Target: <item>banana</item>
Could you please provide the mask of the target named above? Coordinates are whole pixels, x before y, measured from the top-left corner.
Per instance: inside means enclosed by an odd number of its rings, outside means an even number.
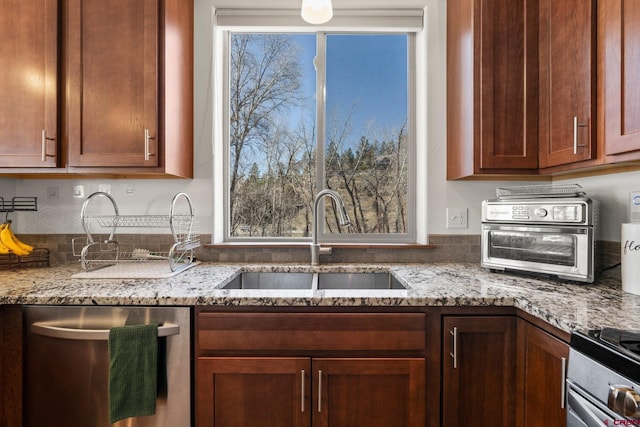
[[[23,242],[19,239],[17,237],[10,228],[9,224],[8,223],[7,227],[10,231],[13,239],[16,244],[22,249],[30,253],[34,250],[34,247]]]
[[[20,256],[24,256],[29,255],[30,251],[24,249],[15,242],[13,233],[10,228],[10,223],[5,224],[0,231],[0,242],[12,252],[16,255]]]
[[[0,254],[8,254],[11,252],[9,248],[8,248],[3,244],[2,243],[0,239]],[[5,228],[6,224],[7,223],[4,223],[0,225],[0,232]]]

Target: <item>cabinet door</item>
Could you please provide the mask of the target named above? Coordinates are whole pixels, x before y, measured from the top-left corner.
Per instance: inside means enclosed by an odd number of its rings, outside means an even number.
[[[517,414],[518,426],[525,427],[538,427],[561,426],[565,425],[566,421],[564,386],[569,348],[567,344],[523,320],[518,320],[518,367],[517,371],[518,397]]]
[[[501,426],[512,426],[515,422],[515,392],[516,320],[512,317],[486,316],[448,316],[443,319],[443,332],[442,363],[443,369],[442,426],[458,426],[467,425],[492,427]]]
[[[540,96],[539,134],[540,138],[540,168],[567,164],[579,161],[591,159],[595,156],[595,128],[594,124],[595,108],[595,12],[595,0],[540,0],[539,58]]]
[[[22,350],[23,346],[22,333],[22,310],[21,306],[0,305],[0,426],[4,427],[19,426],[23,425],[22,408],[22,396],[23,392],[22,381],[23,363]]]
[[[252,358],[233,358],[201,357],[197,360],[196,383],[196,425],[214,427],[299,427],[310,426],[311,414],[310,358],[270,358],[266,357]]]
[[[57,142],[58,138],[57,117],[58,6],[57,0],[0,0],[0,36],[2,40],[0,44],[0,67],[3,71],[0,80],[0,92],[2,99],[0,106],[0,167],[56,167],[58,155]]]
[[[538,93],[537,65],[538,61],[537,38],[538,25],[537,0],[448,0],[447,5],[447,145],[448,179],[454,179],[476,174],[515,173],[537,173],[538,161]]]
[[[343,359],[323,358],[313,360],[314,383],[313,416],[313,427],[369,426],[390,427],[404,426],[409,427],[423,427],[425,423],[425,362],[423,358],[381,359],[361,359],[353,358]]]
[[[133,167],[138,166],[153,167],[158,165],[158,93],[159,71],[158,64],[159,0],[69,0],[67,12],[68,27],[66,44],[67,50],[67,83],[66,116],[69,166]]]
[[[603,104],[605,149],[606,155],[615,155],[640,150],[640,42],[640,2],[629,0],[608,0],[599,3],[600,13],[600,34],[599,38],[601,46],[603,75],[601,80],[603,89],[602,100]]]

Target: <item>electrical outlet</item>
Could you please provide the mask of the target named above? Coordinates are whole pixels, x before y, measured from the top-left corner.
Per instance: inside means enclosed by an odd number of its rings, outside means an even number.
[[[77,185],[73,187],[73,197],[76,198],[84,198],[84,186],[82,185]]]
[[[57,187],[47,187],[47,199],[58,199],[59,197],[59,188]]]
[[[467,208],[446,208],[446,217],[447,221],[446,224],[447,228],[468,228],[468,219]]]
[[[108,184],[99,184],[98,187],[98,192],[102,192],[108,194],[110,194],[111,188],[112,187]]]

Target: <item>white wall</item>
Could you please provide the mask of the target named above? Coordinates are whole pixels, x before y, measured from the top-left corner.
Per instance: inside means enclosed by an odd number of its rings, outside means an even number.
[[[195,155],[195,178],[191,180],[89,180],[82,179],[48,180],[22,180],[0,179],[0,197],[13,192],[18,195],[38,196],[39,212],[14,214],[16,231],[24,233],[81,233],[79,218],[82,200],[71,197],[73,185],[84,184],[86,195],[97,190],[98,184],[109,184],[123,214],[168,213],[169,205],[174,193],[186,191],[193,199],[202,234],[210,234],[212,230],[213,202],[212,178],[213,174],[211,66],[212,24],[213,0],[195,0],[195,113],[194,121]],[[433,234],[478,234],[480,230],[480,204],[483,199],[494,197],[497,186],[527,184],[522,182],[478,181],[446,181],[446,0],[429,0],[426,9],[426,23],[428,34],[428,146],[429,150],[428,175],[428,233]],[[569,180],[570,183],[579,183],[589,195],[602,201],[603,239],[616,241],[620,240],[620,223],[627,220],[628,192],[640,189],[640,172],[627,173]],[[469,227],[465,229],[446,229],[445,207],[469,208]],[[50,187],[58,188],[58,199],[46,198]],[[124,192],[128,185],[135,185],[135,193],[130,197]]]

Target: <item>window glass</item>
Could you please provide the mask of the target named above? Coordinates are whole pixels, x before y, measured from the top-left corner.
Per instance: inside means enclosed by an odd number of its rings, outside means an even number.
[[[407,233],[408,154],[407,121],[408,96],[407,77],[407,36],[383,34],[329,34],[326,40],[326,128],[324,169],[325,187],[337,190],[345,200],[352,221],[351,230],[358,233]],[[327,204],[326,224],[325,233],[340,230],[334,211],[335,205]]]
[[[339,226],[334,204],[326,198],[320,231],[327,235],[348,234],[356,239],[363,235],[381,235],[382,242],[391,235],[407,235],[410,212],[408,205],[410,167],[409,154],[410,149],[408,43],[407,34],[383,34],[229,33],[229,96],[227,200],[228,236],[233,239],[260,238],[280,239],[310,238],[312,228],[314,195],[323,188],[335,189],[342,197],[352,221],[352,226]],[[324,133],[317,136],[317,115],[324,120]],[[325,84],[324,96],[316,97],[317,81]],[[314,67],[315,56],[325,59],[324,66]],[[317,45],[326,50],[316,53]]]

